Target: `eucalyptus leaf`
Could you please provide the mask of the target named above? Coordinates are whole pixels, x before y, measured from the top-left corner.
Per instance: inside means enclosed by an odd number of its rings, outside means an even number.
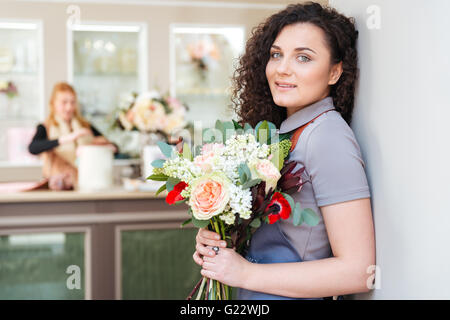
[[[192,217],[192,223],[193,223],[195,227],[200,228],[204,228],[208,226],[210,222],[210,220],[199,220],[194,217],[193,215]]]
[[[294,212],[295,207],[295,203],[296,204],[294,200],[289,194],[281,192],[282,196],[287,200],[291,208],[291,212]]]
[[[166,143],[162,141],[157,141],[157,144],[163,154],[164,155],[168,158],[171,158],[174,151],[174,148]]]
[[[223,125],[224,130],[223,132],[224,142],[230,138],[235,134],[235,128],[233,122],[229,121],[227,121],[222,123]]]
[[[173,190],[175,185],[177,184],[182,180],[173,177],[169,177],[167,180],[166,185],[167,191],[169,192]]]
[[[163,166],[166,160],[162,159],[159,159],[152,161],[151,165],[155,168],[163,168]]]
[[[308,208],[302,211],[302,217],[306,224],[307,224],[310,226],[316,226],[319,222],[319,217],[312,209]]]
[[[238,166],[238,171],[241,184],[243,185],[248,182],[251,178],[251,173],[248,165],[244,162]]]
[[[301,223],[301,212],[300,208],[299,203],[296,203],[294,209],[291,213],[293,216],[293,223],[295,226],[299,226]]]
[[[261,225],[261,220],[259,218],[255,218],[250,224],[251,227],[255,228],[259,228]]]
[[[252,179],[254,180],[250,180],[243,184],[242,187],[244,189],[250,188],[258,184],[263,180],[259,179]]]
[[[255,133],[254,129],[252,127],[249,123],[245,123],[244,125],[244,129],[245,133],[250,133],[254,135]]]

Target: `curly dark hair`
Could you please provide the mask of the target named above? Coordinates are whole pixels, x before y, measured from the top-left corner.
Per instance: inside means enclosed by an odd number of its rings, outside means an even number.
[[[278,128],[286,116],[286,108],[278,106],[274,103],[265,72],[266,66],[270,57],[270,49],[277,36],[285,26],[300,23],[311,23],[320,28],[324,31],[331,56],[331,64],[342,62],[343,71],[337,83],[331,86],[330,93],[336,109],[347,123],[351,123],[354,100],[355,86],[358,72],[356,43],[358,32],[355,27],[353,18],[349,18],[337,12],[334,8],[324,7],[317,3],[308,2],[301,4],[293,4],[288,6],[283,10],[273,15],[252,30],[252,35],[246,44],[246,49],[233,76],[233,86],[232,99],[233,107],[240,119],[240,123],[248,123],[254,126],[261,120],[267,120],[273,122]]]

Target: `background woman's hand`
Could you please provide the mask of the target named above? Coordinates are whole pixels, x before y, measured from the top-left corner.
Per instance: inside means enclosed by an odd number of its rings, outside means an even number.
[[[193,255],[194,262],[201,266],[202,266],[203,262],[203,256],[215,257],[215,253],[212,249],[212,247],[216,246],[220,248],[226,248],[226,241],[220,240],[220,236],[218,233],[202,228],[198,231],[196,238],[196,250]]]

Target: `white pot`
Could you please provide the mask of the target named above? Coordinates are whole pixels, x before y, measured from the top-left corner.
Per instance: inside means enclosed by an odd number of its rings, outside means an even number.
[[[93,191],[109,189],[113,186],[113,153],[112,149],[106,146],[101,146],[87,145],[85,146],[80,146],[77,151],[78,159],[78,186],[80,191]]]

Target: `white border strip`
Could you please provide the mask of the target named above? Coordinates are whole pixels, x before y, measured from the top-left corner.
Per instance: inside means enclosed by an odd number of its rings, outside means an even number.
[[[100,4],[133,5],[150,6],[173,7],[192,7],[215,8],[247,9],[261,9],[265,10],[276,9],[284,9],[287,4],[269,3],[259,3],[237,2],[213,1],[179,1],[157,0],[16,0],[22,2],[45,3],[59,3],[82,4]]]

